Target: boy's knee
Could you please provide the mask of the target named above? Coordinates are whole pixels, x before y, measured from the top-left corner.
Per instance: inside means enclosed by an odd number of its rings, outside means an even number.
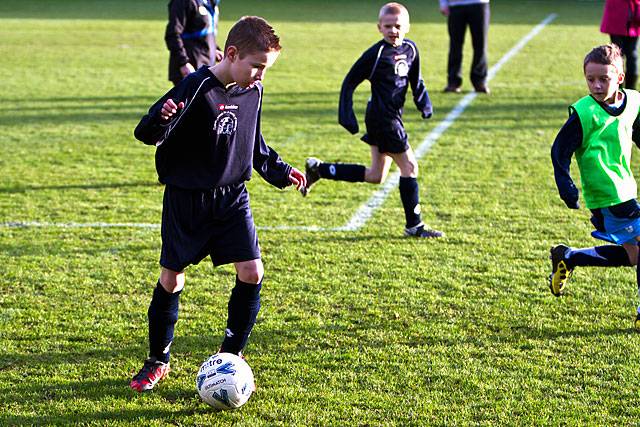
[[[623,244],[623,246],[626,250],[629,261],[629,262],[632,266],[636,266],[638,263],[638,259],[639,249],[638,244]]]
[[[263,277],[263,273],[257,270],[244,270],[238,273],[238,277],[242,282],[252,284],[256,284],[260,283]]]
[[[262,263],[258,260],[254,262],[244,263],[237,266],[237,274],[239,280],[245,283],[253,284],[257,284],[261,282],[264,274],[264,269]]]
[[[384,182],[387,176],[383,173],[371,173],[373,174],[369,174],[367,181],[368,182],[374,184],[380,184]]]
[[[161,271],[160,278],[159,280],[162,287],[169,293],[174,293],[179,291],[183,289],[185,281],[184,274],[183,272],[176,272],[163,267]]]
[[[409,163],[408,163],[403,167],[401,171],[401,175],[405,177],[417,178],[418,174],[418,167],[417,163],[413,163],[411,162]]]

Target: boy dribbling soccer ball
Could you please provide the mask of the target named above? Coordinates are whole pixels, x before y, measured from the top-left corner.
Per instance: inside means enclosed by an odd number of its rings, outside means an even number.
[[[149,355],[142,368],[131,380],[130,387],[139,392],[150,390],[168,374],[171,345],[178,316],[179,298],[185,282],[184,268],[209,256],[215,266],[233,263],[237,274],[228,304],[228,314],[225,335],[219,351],[240,355],[248,340],[260,308],[260,294],[264,269],[245,182],[250,179],[254,168],[269,183],[281,189],[293,184],[299,189],[306,184],[304,174],[287,164],[263,140],[260,125],[263,89],[261,83],[267,69],[273,65],[280,52],[279,37],[263,18],[248,16],[241,19],[232,27],[227,38],[223,60],[214,66],[201,68],[188,76],[153,105],[137,126],[134,136],[146,144],[156,146],[156,167],[160,182],[165,184],[162,219],[161,271],[148,311]]]

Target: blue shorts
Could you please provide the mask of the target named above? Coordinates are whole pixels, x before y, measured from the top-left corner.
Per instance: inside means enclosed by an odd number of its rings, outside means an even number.
[[[360,138],[368,144],[373,146],[377,146],[380,153],[403,153],[409,149],[408,137],[400,120],[394,120],[392,123],[379,125],[381,124],[366,121],[366,125],[367,133]]]
[[[608,208],[597,209],[592,211],[594,215],[591,222],[596,226],[596,231],[592,233],[593,236],[616,244],[621,244],[635,241],[637,236],[640,236],[640,205],[634,199]]]
[[[197,264],[208,255],[215,266],[261,258],[256,231],[249,203],[249,195],[243,183],[235,185],[206,190],[189,190],[167,185],[164,194],[161,232],[162,246],[160,261],[161,266],[179,272],[191,264]]]

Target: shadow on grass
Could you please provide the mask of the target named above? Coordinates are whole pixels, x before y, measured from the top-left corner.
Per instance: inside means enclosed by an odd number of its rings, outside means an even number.
[[[156,99],[131,96],[115,97],[111,96],[99,97],[90,96],[81,98],[73,97],[42,98],[12,101],[12,107],[0,113],[0,123],[5,126],[26,127],[40,125],[56,125],[119,122],[129,122],[132,130]],[[523,98],[515,100],[509,97],[493,96],[489,102],[473,105],[458,120],[460,128],[468,130],[476,127],[484,132],[509,129],[502,121],[514,122],[513,128],[538,128],[540,119],[547,118],[560,120],[567,116],[567,104],[559,101]],[[336,132],[339,128],[337,124],[338,92],[297,92],[272,92],[265,97],[265,108],[263,119],[287,120],[288,125],[299,123],[335,126]],[[443,120],[451,110],[450,108],[436,109],[436,114],[431,122]],[[362,132],[364,129],[364,117],[358,112]],[[486,116],[492,117],[492,123],[487,123]],[[48,142],[42,139],[43,144]]]
[[[540,330],[539,328],[515,327],[509,329],[509,333],[513,335],[513,340],[528,339],[547,339],[551,340],[559,338],[583,338],[594,337],[617,336],[637,336],[638,332],[633,328],[617,329],[613,328],[607,329],[577,330]]]
[[[27,412],[46,404],[47,409],[42,415],[0,415],[0,425],[62,424],[75,423],[161,420],[165,422],[180,422],[179,418],[212,411],[200,403],[194,389],[184,386],[184,378],[174,383],[169,380],[153,392],[153,402],[146,403],[145,399],[151,399],[151,395],[140,395],[127,388],[131,373],[124,367],[124,360],[141,360],[146,350],[146,344],[101,350],[49,352],[39,354],[3,355],[4,361],[0,362],[0,371],[24,372],[24,381],[14,382],[4,380],[0,386],[0,404],[11,405],[13,411]],[[359,348],[375,351],[389,346],[388,337],[368,333],[380,328],[380,324],[368,320],[365,314],[351,308],[345,318],[337,313],[335,318],[325,319],[327,323],[324,327],[302,327],[294,321],[287,327],[270,329],[258,324],[249,346],[249,353],[278,353],[286,349],[286,353],[292,355],[336,351],[344,340],[356,341]],[[483,325],[490,330],[474,336],[437,336],[428,334],[412,339],[393,339],[392,345],[427,349],[438,346],[461,348],[467,346],[486,348],[497,344],[513,348],[521,348],[532,343],[523,343],[523,339],[547,339],[634,335],[635,331],[628,329],[608,329],[565,331],[534,330],[525,326],[503,329],[491,334],[491,325]],[[219,334],[182,336],[178,333],[174,346],[176,359],[181,366],[181,377],[192,375],[203,360],[214,351],[222,338]],[[70,364],[95,365],[100,371],[96,376],[110,376],[103,379],[90,378],[47,382],[47,372],[59,370],[58,365]],[[91,412],[81,408],[77,413],[69,409],[71,400],[87,401],[102,405],[111,402],[124,407]],[[179,402],[175,411],[158,408],[158,398],[170,403]],[[341,356],[338,350],[326,363],[329,369]],[[436,315],[432,321],[450,325],[450,319],[440,318]],[[398,319],[397,327],[402,328],[402,319]],[[315,338],[311,341],[300,338],[304,336]],[[314,368],[322,369],[324,362]]]
[[[352,22],[375,23],[379,4],[357,0],[326,0],[322,2],[294,0],[261,1],[255,0],[246,0],[242,2],[233,2],[223,3],[221,9],[221,19],[233,21],[242,15],[260,15],[273,22],[321,23]],[[122,0],[63,0],[42,2],[37,0],[4,0],[0,12],[0,18],[27,19],[68,19],[153,20],[166,21],[166,7],[157,1],[151,0],[139,0],[134,2]],[[551,12],[562,14],[565,25],[593,25],[596,33],[599,16],[602,12],[601,4],[575,0],[537,0],[535,1],[501,2],[492,3],[491,20],[493,24],[524,25],[535,25]],[[406,0],[405,4],[411,12],[412,23],[433,23],[446,25],[446,19],[439,13],[437,1],[433,1],[425,5],[423,1],[413,0]]]
[[[0,424],[7,426],[62,425],[80,425],[93,424],[97,422],[121,421],[129,421],[135,424],[144,425],[150,421],[162,421],[162,424],[171,424],[171,420],[175,420],[176,425],[179,425],[179,419],[184,416],[195,415],[201,413],[210,413],[213,411],[203,406],[194,409],[178,410],[168,410],[154,409],[147,407],[142,407],[138,409],[116,409],[108,411],[98,411],[91,413],[73,413],[70,411],[60,411],[54,414],[49,413],[40,416],[36,415],[0,415]]]
[[[153,187],[162,185],[158,182],[140,181],[139,182],[121,183],[102,183],[80,184],[56,185],[33,185],[9,187],[0,187],[0,193],[24,193],[34,191],[61,190],[61,191],[70,190],[85,190],[108,189],[139,187]]]
[[[158,98],[127,96],[118,97],[107,96],[103,97],[70,97],[32,98],[25,100],[11,100],[11,107],[3,110],[0,114],[0,123],[5,126],[17,126],[22,127],[43,124],[68,124],[119,121],[130,121],[132,129]],[[337,123],[337,112],[338,94],[329,92],[280,92],[268,94],[265,98],[265,104],[268,111],[264,112],[265,117],[273,116],[286,117],[288,121],[303,120],[307,124],[310,120],[317,124],[326,122]],[[157,93],[159,98],[164,93]]]
[[[144,105],[149,106],[164,94],[159,92],[156,97],[140,96],[135,95],[121,96],[91,96],[79,97],[75,96],[61,97],[60,96],[43,98],[31,97],[27,99],[21,98],[9,98],[9,107],[1,109],[3,112],[8,111],[47,111],[54,105],[61,109],[69,109],[78,108],[79,104],[88,104],[85,106],[90,107],[95,104],[110,104],[115,106],[126,105],[131,106]],[[337,108],[339,93],[338,88],[334,91],[310,92],[278,92],[268,91],[266,97],[268,101],[274,101],[280,104],[285,102],[289,105],[307,105],[311,103],[322,102],[326,102],[327,97],[335,102]]]
[[[384,243],[391,241],[399,241],[404,239],[403,235],[395,236],[391,236],[380,234],[347,233],[340,231],[317,233],[319,232],[306,232],[300,231],[298,233],[299,237],[287,237],[287,241],[293,245],[304,244],[309,244],[312,238],[313,244],[317,243],[328,242],[326,243],[343,242],[347,243],[350,242],[366,242],[364,241]],[[286,233],[290,233],[290,230],[260,230],[260,233],[274,233],[279,232]]]

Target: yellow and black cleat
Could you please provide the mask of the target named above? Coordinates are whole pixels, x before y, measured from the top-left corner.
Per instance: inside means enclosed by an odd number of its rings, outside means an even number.
[[[568,267],[564,256],[569,249],[566,245],[558,245],[550,249],[550,258],[552,262],[552,273],[549,277],[549,287],[553,295],[558,297],[563,295],[565,287],[572,275],[573,269]]]

